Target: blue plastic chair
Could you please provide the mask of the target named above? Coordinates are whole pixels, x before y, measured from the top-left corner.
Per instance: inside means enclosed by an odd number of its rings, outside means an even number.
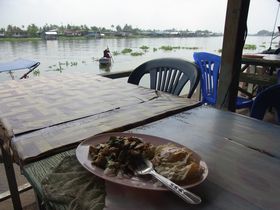
[[[272,107],[276,109],[277,113],[278,121],[279,124],[280,122],[280,84],[276,84],[267,88],[261,92],[257,95],[252,106],[251,112],[250,116],[257,119],[263,120],[265,113],[267,109]]]
[[[219,77],[219,73],[221,62],[221,57],[217,55],[209,53],[203,52],[195,52],[193,55],[196,64],[198,65],[201,72],[201,78],[200,83],[201,81],[202,102],[205,103],[212,105],[216,105],[217,99],[218,81]],[[244,108],[248,108],[252,106],[253,100],[240,97],[237,97],[236,106],[237,109]]]

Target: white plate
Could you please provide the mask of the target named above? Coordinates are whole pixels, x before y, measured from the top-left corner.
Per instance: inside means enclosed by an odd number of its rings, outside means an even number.
[[[104,170],[94,165],[92,165],[92,161],[89,155],[89,146],[107,142],[110,136],[134,136],[140,138],[142,138],[144,142],[148,142],[157,145],[171,143],[184,147],[188,150],[191,151],[195,159],[197,159],[200,164],[204,169],[203,173],[199,180],[196,180],[186,185],[181,186],[184,188],[189,188],[197,185],[203,182],[206,178],[208,174],[208,169],[206,163],[202,161],[199,155],[184,146],[166,139],[161,138],[159,137],[141,134],[116,132],[117,133],[111,133],[101,134],[85,140],[77,147],[76,152],[76,156],[78,160],[82,165],[86,169],[95,175],[103,179],[119,184],[130,187],[145,189],[158,191],[167,190],[165,187],[158,186],[151,182],[142,179],[137,177],[127,178],[123,177],[119,178],[115,176],[109,176],[104,174]]]

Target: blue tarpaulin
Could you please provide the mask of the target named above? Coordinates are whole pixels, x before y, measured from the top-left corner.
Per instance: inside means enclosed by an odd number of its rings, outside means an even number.
[[[25,59],[18,59],[13,61],[4,63],[0,63],[0,72],[12,71],[16,70],[25,69],[33,69],[37,67],[40,63],[39,62]]]

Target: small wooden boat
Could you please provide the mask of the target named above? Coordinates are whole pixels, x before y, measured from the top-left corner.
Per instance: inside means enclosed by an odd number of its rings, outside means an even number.
[[[104,57],[103,57],[99,59],[99,63],[104,65],[107,64],[111,64],[111,62],[112,58]]]

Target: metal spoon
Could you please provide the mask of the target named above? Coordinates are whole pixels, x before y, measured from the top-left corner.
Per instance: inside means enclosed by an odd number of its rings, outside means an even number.
[[[201,203],[201,198],[198,196],[189,191],[184,189],[171,181],[163,176],[157,173],[153,168],[152,162],[147,159],[138,158],[140,159],[138,161],[137,159],[136,169],[135,167],[134,171],[136,174],[137,175],[143,175],[150,174],[158,180],[163,184],[170,190],[181,198],[188,203],[193,204],[197,204]]]

